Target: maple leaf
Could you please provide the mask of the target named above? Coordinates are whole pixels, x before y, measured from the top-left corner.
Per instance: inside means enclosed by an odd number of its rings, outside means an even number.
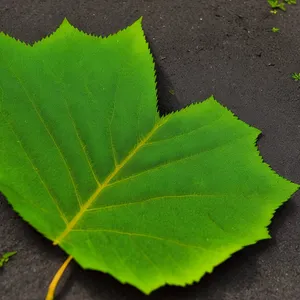
[[[255,144],[260,131],[239,120],[213,98],[162,117],[158,114],[153,60],[143,34],[140,20],[124,30],[107,38],[89,36],[76,29],[65,20],[53,35],[31,46],[22,43],[2,34],[0,38],[0,88],[1,94],[0,117],[0,189],[21,217],[70,255],[50,285],[48,299],[52,299],[56,284],[72,257],[83,267],[109,273],[123,283],[130,283],[147,294],[165,284],[182,285],[191,284],[243,247],[269,237],[267,227],[275,210],[295,192],[298,186],[278,176],[262,161]]]

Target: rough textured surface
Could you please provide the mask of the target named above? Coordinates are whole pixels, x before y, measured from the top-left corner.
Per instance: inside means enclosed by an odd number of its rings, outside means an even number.
[[[300,46],[299,29],[300,5],[289,7],[287,13],[270,14],[267,1],[255,0],[244,2],[236,0],[194,1],[167,0],[163,1],[122,1],[88,0],[84,1],[0,0],[0,30],[27,42],[33,42],[54,31],[65,16],[75,25],[85,31],[100,35],[112,33],[130,24],[140,16],[144,16],[144,29],[153,49],[158,67],[159,105],[162,113],[181,108],[198,99],[203,100],[212,94],[244,121],[262,130],[263,134],[258,143],[262,155],[275,171],[293,181],[300,184],[300,154],[299,150],[300,134],[300,84],[290,78],[291,72],[300,72],[299,50]],[[260,242],[239,252],[226,262],[215,269],[214,273],[205,277],[201,282],[185,288],[169,287],[162,288],[147,297],[132,287],[122,285],[109,276],[97,272],[83,271],[75,265],[70,268],[60,286],[58,300],[86,300],[173,299],[187,300],[280,299],[295,300],[299,298],[300,288],[300,199],[298,193],[277,212],[270,228],[273,239]],[[43,299],[49,282],[65,258],[64,254],[20,219],[10,208],[5,199],[0,199],[0,252],[14,250],[19,251],[0,272],[0,299],[33,300]],[[280,33],[275,34],[270,31],[273,26],[281,28]],[[175,96],[169,93],[170,88],[175,91]]]

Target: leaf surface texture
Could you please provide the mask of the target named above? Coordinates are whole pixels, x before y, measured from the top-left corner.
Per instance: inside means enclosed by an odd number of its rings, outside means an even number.
[[[36,229],[63,249],[83,267],[109,273],[122,282],[130,283],[146,293],[166,284],[184,285],[197,280],[244,246],[269,237],[267,228],[274,211],[295,192],[298,186],[278,176],[262,161],[255,144],[260,131],[239,120],[228,110],[212,98],[160,118],[158,113],[153,59],[145,40],[140,20],[124,30],[107,38],[92,37],[76,29],[65,20],[54,34],[31,46],[21,43],[1,33],[0,42],[0,189],[17,212]]]

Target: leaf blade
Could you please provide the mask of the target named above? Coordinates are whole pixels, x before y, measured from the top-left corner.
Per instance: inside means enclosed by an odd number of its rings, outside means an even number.
[[[153,60],[143,34],[140,21],[123,31],[106,39],[88,36],[74,28],[65,20],[56,33],[31,47],[18,43],[5,36],[0,36],[0,63],[5,65],[4,58],[11,64],[0,70],[1,102],[0,139],[6,142],[0,146],[0,189],[24,219],[72,256],[83,267],[110,273],[122,282],[127,282],[147,293],[165,284],[185,285],[197,280],[242,247],[270,237],[266,228],[275,209],[294,193],[298,187],[277,175],[263,162],[254,144],[260,131],[240,121],[212,97],[202,103],[192,105],[181,111],[158,118]],[[8,124],[13,124],[17,134],[12,134]]]

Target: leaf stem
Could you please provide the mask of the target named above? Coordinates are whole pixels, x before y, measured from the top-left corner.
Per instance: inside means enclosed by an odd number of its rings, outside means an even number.
[[[45,300],[53,300],[54,298],[55,291],[59,281],[61,278],[65,270],[69,264],[70,262],[73,258],[72,256],[69,256],[62,265],[57,272],[51,282],[49,286],[47,295],[46,296]]]

